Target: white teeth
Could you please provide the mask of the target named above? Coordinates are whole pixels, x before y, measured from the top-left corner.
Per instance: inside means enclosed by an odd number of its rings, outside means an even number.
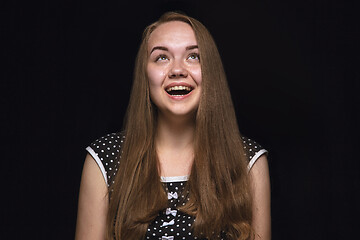
[[[170,92],[168,91],[179,90],[184,90],[191,91],[191,88],[186,86],[172,86],[174,87],[167,88],[166,91],[167,91]]]

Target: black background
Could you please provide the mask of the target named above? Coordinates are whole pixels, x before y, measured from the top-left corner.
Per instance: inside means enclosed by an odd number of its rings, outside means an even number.
[[[359,45],[360,37],[357,5],[350,1],[259,1],[221,1],[214,3],[207,1],[85,1],[24,1],[1,2],[1,54],[3,61],[1,74],[2,180],[2,199],[1,216],[4,228],[1,235],[14,239],[73,239],[75,228],[79,185],[86,146],[98,137],[121,129],[132,80],[133,66],[143,28],[168,10],[180,10],[200,20],[214,36],[223,60],[237,113],[240,131],[260,143],[270,152],[269,159],[272,189],[272,211],[273,239],[353,239],[357,234],[359,210],[359,184],[358,137],[356,130],[359,120],[359,108],[356,101],[359,90]]]

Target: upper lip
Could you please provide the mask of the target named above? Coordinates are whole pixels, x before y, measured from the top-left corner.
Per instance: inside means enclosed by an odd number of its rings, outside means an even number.
[[[181,82],[174,82],[170,84],[165,87],[165,91],[168,91],[170,88],[178,86],[183,86],[189,88],[191,89],[189,90],[193,90],[194,88],[193,86],[187,83]]]

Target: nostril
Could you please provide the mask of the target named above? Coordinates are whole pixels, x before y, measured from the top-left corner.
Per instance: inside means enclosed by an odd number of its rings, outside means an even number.
[[[169,73],[169,77],[173,78],[186,77],[187,77],[188,73],[187,74],[187,69],[180,63],[174,63],[171,68]]]
[[[185,77],[187,77],[187,72],[185,71],[171,71],[169,75],[170,78]]]

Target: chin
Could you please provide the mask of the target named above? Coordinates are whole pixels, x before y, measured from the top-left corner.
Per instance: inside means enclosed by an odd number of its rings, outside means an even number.
[[[164,111],[160,111],[163,112],[166,116],[170,117],[174,117],[179,119],[186,118],[193,118],[195,117],[197,112],[197,108],[192,108],[194,109],[168,109]]]

